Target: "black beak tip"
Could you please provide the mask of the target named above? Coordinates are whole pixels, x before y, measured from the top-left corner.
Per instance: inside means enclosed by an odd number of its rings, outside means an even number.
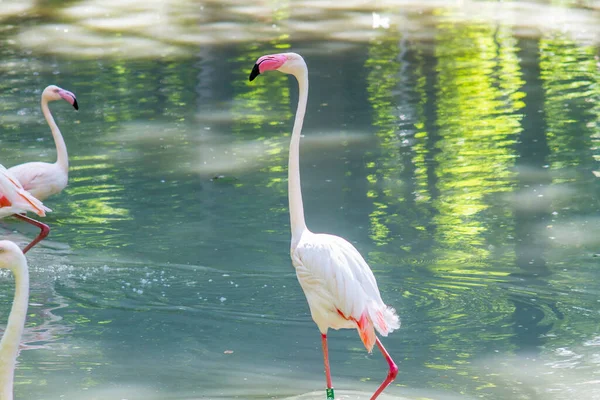
[[[75,110],[78,110],[79,108],[78,104],[76,99],[74,99],[74,101],[73,106]]]
[[[249,81],[253,81],[260,73],[259,69],[259,65],[257,64],[255,64],[251,72],[249,77]]]

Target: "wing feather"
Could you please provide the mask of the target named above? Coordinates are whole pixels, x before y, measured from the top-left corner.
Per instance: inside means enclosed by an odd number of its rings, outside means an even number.
[[[383,303],[375,277],[365,260],[353,245],[341,237],[325,234],[311,234],[307,240],[301,241],[295,251],[299,262],[305,270],[304,275],[314,282],[302,285],[311,303],[307,290],[320,291],[319,297],[331,303],[330,307],[336,310],[346,318],[354,321],[358,324],[361,331],[359,321],[364,321],[366,312],[371,330],[373,326],[383,335],[399,328],[399,319],[394,310]],[[298,274],[300,280],[302,275]]]

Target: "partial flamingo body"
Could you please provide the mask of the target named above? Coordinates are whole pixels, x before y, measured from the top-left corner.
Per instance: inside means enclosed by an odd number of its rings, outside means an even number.
[[[12,173],[0,164],[0,219],[9,216],[14,216],[31,224],[40,228],[40,233],[32,242],[27,245],[23,251],[24,254],[36,244],[47,236],[49,232],[49,227],[45,224],[20,214],[27,212],[32,212],[42,217],[52,210],[44,206],[42,202],[27,192]]]
[[[321,331],[328,399],[333,399],[333,389],[330,372],[327,342],[327,329],[353,328],[357,329],[360,337],[369,353],[376,344],[389,364],[389,371],[387,377],[370,399],[375,400],[380,394],[397,376],[398,368],[376,335],[375,331],[384,336],[399,328],[401,323],[394,309],[383,303],[374,275],[366,262],[355,247],[343,238],[327,234],[316,234],[308,230],[306,226],[301,191],[299,160],[299,144],[308,96],[308,70],[302,57],[295,53],[283,53],[263,56],[258,59],[250,75],[250,82],[261,73],[270,70],[275,70],[296,76],[299,86],[299,101],[289,149],[288,180],[289,205],[292,235],[291,244],[291,257],[298,279],[307,299],[313,319]]]
[[[0,400],[13,400],[13,389],[14,371],[18,354],[20,342],[24,327],[28,305],[29,289],[29,275],[27,261],[22,251],[12,242],[4,240],[0,242],[0,268],[11,269],[15,280],[15,290],[13,302],[7,325],[0,343]]]
[[[48,106],[49,101],[65,100],[78,111],[78,104],[75,96],[73,93],[53,85],[44,88],[41,98],[41,106],[43,114],[52,132],[56,147],[57,155],[57,161],[54,163],[38,162],[30,162],[14,166],[8,170],[15,176],[27,191],[40,200],[44,200],[48,197],[58,193],[66,187],[68,182],[68,155],[66,145],[59,129],[53,118]]]

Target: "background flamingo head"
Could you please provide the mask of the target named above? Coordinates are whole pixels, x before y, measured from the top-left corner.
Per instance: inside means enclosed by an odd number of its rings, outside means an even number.
[[[11,268],[20,262],[24,262],[24,256],[20,248],[16,244],[11,241],[6,240],[2,240],[0,243],[0,268],[12,269]]]
[[[46,101],[54,101],[62,99],[66,101],[70,104],[78,111],[78,104],[75,95],[71,92],[54,85],[50,85],[43,90],[42,97]]]
[[[277,54],[264,55],[257,60],[249,76],[249,80],[252,81],[260,74],[266,71],[273,70],[277,70],[284,73],[296,75],[298,73],[302,71],[306,71],[306,65],[304,60],[298,53],[281,53]]]

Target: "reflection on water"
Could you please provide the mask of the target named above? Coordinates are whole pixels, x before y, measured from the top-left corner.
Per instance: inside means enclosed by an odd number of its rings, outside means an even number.
[[[54,160],[54,144],[39,109],[39,92],[50,83],[74,89],[82,103],[78,115],[53,112],[65,137],[71,160],[70,186],[49,200],[51,237],[30,252],[32,294],[24,344],[15,379],[17,398],[108,399],[257,398],[322,398],[324,384],[319,336],[290,264],[286,182],[287,149],[297,98],[296,83],[284,74],[269,74],[261,84],[247,82],[253,62],[264,53],[292,50],[304,53],[310,70],[311,90],[300,154],[306,213],[311,229],[344,235],[369,259],[387,303],[398,308],[404,328],[383,340],[401,369],[386,398],[597,399],[598,347],[597,217],[598,125],[599,112],[597,46],[589,39],[598,30],[593,11],[529,3],[461,2],[453,5],[379,2],[374,6],[349,2],[152,2],[87,0],[58,7],[20,2],[3,3],[0,19],[15,21],[1,29],[0,79],[0,162],[8,166],[31,160]],[[353,330],[330,332],[332,374],[338,395],[372,392],[387,369],[379,354],[367,355]],[[0,220],[0,236],[23,242],[36,231],[12,219]],[[0,325],[10,309],[13,281],[0,274]],[[373,25],[373,11],[390,23]]]

